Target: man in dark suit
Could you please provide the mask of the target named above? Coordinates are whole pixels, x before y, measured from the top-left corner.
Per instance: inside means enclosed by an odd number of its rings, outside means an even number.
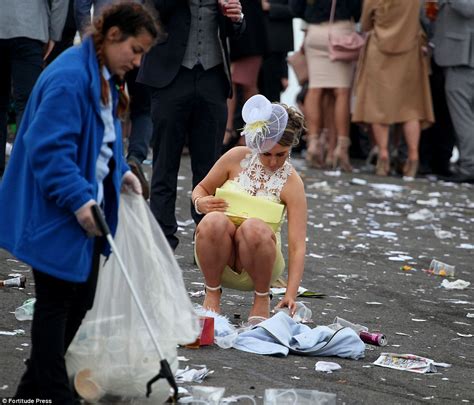
[[[227,37],[239,35],[245,29],[240,0],[154,0],[154,4],[168,37],[166,41],[155,46],[145,57],[140,68],[137,81],[150,86],[152,97],[151,106],[153,125],[153,169],[150,200],[152,212],[158,221],[171,247],[175,249],[180,241],[176,238],[177,225],[175,210],[177,187],[177,178],[182,150],[187,138],[191,159],[193,189],[203,179],[219,156],[226,123],[227,113],[226,101],[231,94],[229,59],[227,45]],[[197,224],[201,217],[191,205],[191,213]]]
[[[460,157],[459,162],[459,172],[442,179],[457,182],[465,182],[474,183],[474,51],[474,2],[470,0],[440,0],[433,41],[434,45],[434,58],[437,64],[445,69],[446,82],[445,87],[447,102],[455,130]]]
[[[265,25],[267,32],[267,36],[269,43],[269,53],[264,60],[260,71],[259,84],[259,88],[260,92],[273,102],[280,101],[280,93],[285,90],[288,85],[288,67],[286,59],[288,53],[294,49],[294,45],[292,21],[294,16],[290,10],[288,0],[262,0],[262,7],[265,14]]]

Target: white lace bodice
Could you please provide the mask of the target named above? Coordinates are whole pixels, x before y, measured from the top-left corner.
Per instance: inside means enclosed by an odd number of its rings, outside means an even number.
[[[265,168],[261,162],[257,153],[248,153],[241,162],[242,171],[232,180],[240,185],[239,186],[249,194],[253,196],[261,197],[280,203],[280,194],[291,172],[292,167],[287,159],[281,168],[273,172]]]

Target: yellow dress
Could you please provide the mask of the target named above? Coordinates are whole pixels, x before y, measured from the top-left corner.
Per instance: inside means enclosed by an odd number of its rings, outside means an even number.
[[[292,166],[288,161],[279,169],[272,173],[267,172],[259,160],[258,154],[253,153],[246,156],[241,163],[242,171],[234,180],[227,180],[221,188],[225,190],[229,190],[240,193],[244,193],[275,203],[281,203],[280,197],[280,193],[291,172]],[[253,282],[250,276],[244,269],[239,273],[234,270],[230,266],[226,266],[222,274],[221,283],[223,287],[246,291],[250,291],[254,290]],[[280,277],[284,270],[285,266],[285,261],[281,249],[281,235],[280,230],[282,225],[286,218],[286,209],[284,209],[280,221],[280,225],[275,232],[276,242],[276,256],[271,279],[271,284]],[[196,265],[200,268],[199,260],[195,252]]]

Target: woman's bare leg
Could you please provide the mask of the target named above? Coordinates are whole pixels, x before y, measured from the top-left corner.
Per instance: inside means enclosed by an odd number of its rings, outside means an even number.
[[[337,137],[337,142],[336,149],[334,153],[334,166],[339,165],[343,171],[348,172],[352,171],[352,168],[350,164],[349,152],[350,140],[349,136],[350,114],[350,88],[334,88],[333,91],[335,97],[334,118]]]
[[[196,254],[205,279],[206,286],[213,288],[220,286],[221,282],[222,273],[226,265],[233,262],[235,257],[234,244],[235,227],[225,214],[218,212],[211,212],[204,216],[196,229],[195,244],[196,242]],[[203,303],[203,307],[214,311],[220,313],[220,304],[221,290],[206,290],[206,295]]]
[[[323,157],[318,148],[318,141],[322,128],[322,101],[324,90],[323,88],[309,88],[304,102],[305,106],[305,115],[308,129],[307,142],[307,160],[310,165],[317,168],[322,167],[323,163]]]
[[[323,126],[327,131],[327,136],[326,143],[325,147],[327,151],[325,159],[325,167],[331,169],[333,168],[334,155],[334,151],[336,147],[337,139],[337,135],[335,125],[335,114],[334,109],[335,105],[335,99],[333,94],[330,90],[324,93],[323,102]]]
[[[378,156],[376,168],[376,175],[388,176],[390,170],[389,153],[389,126],[384,124],[372,124],[372,128],[373,134],[376,144],[378,148]]]
[[[270,228],[262,221],[257,219],[248,219],[236,230],[235,239],[237,256],[237,260],[239,264],[250,276],[253,280],[255,291],[261,293],[265,293],[269,291],[273,268],[276,257],[276,239],[274,234]],[[264,296],[255,295],[253,306],[248,316],[254,316],[269,317],[269,307],[270,299],[268,295]]]
[[[420,122],[417,120],[413,120],[403,123],[403,130],[408,150],[408,161],[419,161],[419,144],[421,127],[420,126]]]

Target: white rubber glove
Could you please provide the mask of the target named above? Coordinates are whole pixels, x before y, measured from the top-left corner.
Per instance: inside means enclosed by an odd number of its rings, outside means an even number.
[[[77,210],[75,211],[75,215],[79,224],[86,232],[88,237],[103,236],[95,220],[92,212],[91,207],[97,203],[96,201],[91,199]]]
[[[142,187],[140,182],[138,178],[130,171],[128,171],[123,175],[122,180],[122,191],[123,191],[127,192],[130,188],[134,193],[141,195],[142,195]]]

